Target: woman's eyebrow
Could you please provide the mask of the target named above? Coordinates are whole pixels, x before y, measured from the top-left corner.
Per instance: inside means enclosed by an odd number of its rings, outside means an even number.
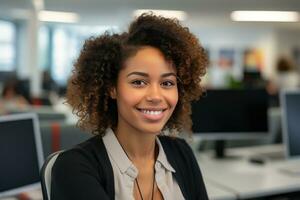
[[[128,74],[127,77],[131,76],[132,75],[137,75],[146,77],[150,77],[149,76],[147,73],[141,72],[132,72]]]
[[[128,74],[127,77],[131,76],[132,75],[137,75],[147,77],[149,77],[149,74],[142,72],[132,72]],[[169,73],[164,73],[160,76],[163,78],[170,76],[174,76],[177,77],[175,73],[171,72]]]
[[[175,73],[171,72],[169,73],[165,73],[160,76],[162,77],[165,78],[163,77],[173,76],[177,77],[177,75]]]

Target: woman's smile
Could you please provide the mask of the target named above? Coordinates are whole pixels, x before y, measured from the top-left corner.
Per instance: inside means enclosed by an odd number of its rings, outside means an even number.
[[[168,109],[156,108],[147,108],[143,109],[137,108],[137,109],[142,115],[142,117],[151,122],[157,122],[164,118],[164,112]]]

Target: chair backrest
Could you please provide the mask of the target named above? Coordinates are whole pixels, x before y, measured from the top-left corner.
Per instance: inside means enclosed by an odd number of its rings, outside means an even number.
[[[41,185],[42,189],[43,197],[44,200],[50,200],[51,188],[51,184],[52,168],[59,154],[63,152],[64,151],[58,151],[48,156],[48,157],[44,163],[42,168],[41,171]]]

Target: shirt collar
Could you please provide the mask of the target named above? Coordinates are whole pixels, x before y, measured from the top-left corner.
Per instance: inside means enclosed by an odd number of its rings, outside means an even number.
[[[124,174],[127,170],[132,171],[132,169],[136,169],[136,170],[133,171],[137,171],[137,169],[129,159],[125,153],[124,151],[111,128],[107,128],[105,135],[103,137],[103,141],[108,153],[109,153],[111,157],[115,162],[119,169]],[[165,153],[161,143],[158,137],[157,136],[156,140],[159,150],[158,156],[156,162],[158,162],[167,170],[172,171],[170,172],[175,172],[174,168],[172,167],[168,161]]]
[[[157,159],[157,162],[160,162],[165,169],[174,173],[175,172],[176,172],[175,170],[168,161],[162,145],[158,137],[156,139],[156,143],[158,144],[159,152]]]
[[[106,131],[105,135],[103,137],[103,141],[108,153],[109,153],[111,157],[114,161],[122,173],[125,173],[128,169],[133,167],[135,168],[133,164],[129,159],[125,153],[119,142],[116,137],[112,129],[110,128],[109,127]]]

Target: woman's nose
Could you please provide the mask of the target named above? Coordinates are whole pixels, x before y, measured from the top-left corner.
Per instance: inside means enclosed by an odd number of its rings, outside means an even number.
[[[162,99],[161,88],[158,86],[152,86],[148,88],[146,96],[146,100],[153,103],[158,103],[162,101]]]

